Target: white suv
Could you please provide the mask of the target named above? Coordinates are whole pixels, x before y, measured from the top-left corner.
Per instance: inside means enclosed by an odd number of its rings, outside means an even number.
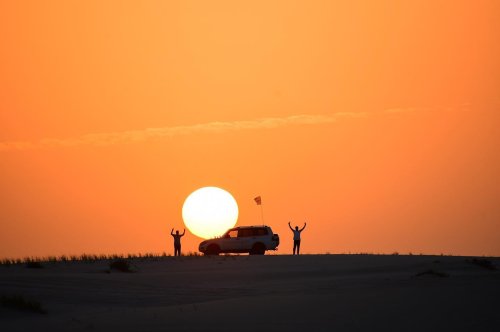
[[[279,243],[279,235],[273,233],[271,228],[268,226],[243,226],[234,228],[228,230],[222,237],[206,240],[200,243],[198,250],[206,255],[217,255],[220,253],[247,253],[257,255],[263,255],[266,250],[276,250]]]

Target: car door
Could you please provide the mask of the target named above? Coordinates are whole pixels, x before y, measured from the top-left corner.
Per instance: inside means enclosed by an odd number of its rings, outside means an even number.
[[[236,229],[231,229],[221,238],[219,239],[220,247],[223,252],[228,252],[236,250],[239,250],[240,244],[239,246],[238,230]]]
[[[252,247],[254,240],[255,242],[255,237],[254,230],[250,228],[245,228],[247,229],[240,229],[238,233],[239,243],[239,250],[244,251],[249,251]]]

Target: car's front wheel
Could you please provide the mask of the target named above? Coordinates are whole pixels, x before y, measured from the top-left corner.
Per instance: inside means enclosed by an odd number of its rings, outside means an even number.
[[[262,243],[255,243],[252,248],[250,252],[251,255],[264,255],[265,253],[265,249],[266,249],[264,244]]]
[[[208,246],[205,252],[205,255],[219,255],[220,251],[220,247],[219,246],[215,244],[212,244]]]

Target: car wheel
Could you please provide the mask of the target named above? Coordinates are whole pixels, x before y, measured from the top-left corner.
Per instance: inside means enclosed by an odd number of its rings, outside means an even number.
[[[219,255],[220,251],[220,250],[219,246],[215,244],[210,244],[206,250],[205,255]]]
[[[264,255],[265,253],[265,245],[262,243],[255,243],[252,248],[250,252],[251,255]]]

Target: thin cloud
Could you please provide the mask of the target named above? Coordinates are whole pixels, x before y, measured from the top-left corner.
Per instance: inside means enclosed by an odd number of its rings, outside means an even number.
[[[424,108],[390,108],[392,109],[388,109],[384,110],[384,113],[394,114],[399,113],[408,113],[419,112],[428,111],[432,109]]]
[[[390,114],[396,114],[415,113],[438,112],[468,112],[472,111],[471,104],[466,103],[459,106],[449,107],[419,107],[397,108],[393,108],[384,110],[383,113]]]
[[[312,125],[328,124],[344,118],[356,118],[365,117],[366,113],[339,112],[331,115],[296,115],[285,117],[264,118],[255,120],[224,122],[213,122],[184,126],[178,126],[154,128],[149,128],[138,130],[104,133],[95,133],[83,135],[75,138],[66,138],[62,139],[52,138],[46,138],[33,142],[22,142],[18,141],[10,142],[0,142],[0,151],[27,150],[31,149],[50,148],[71,147],[91,145],[94,146],[107,146],[117,144],[122,144],[152,140],[199,133],[216,134],[234,131],[272,129],[289,126]]]

